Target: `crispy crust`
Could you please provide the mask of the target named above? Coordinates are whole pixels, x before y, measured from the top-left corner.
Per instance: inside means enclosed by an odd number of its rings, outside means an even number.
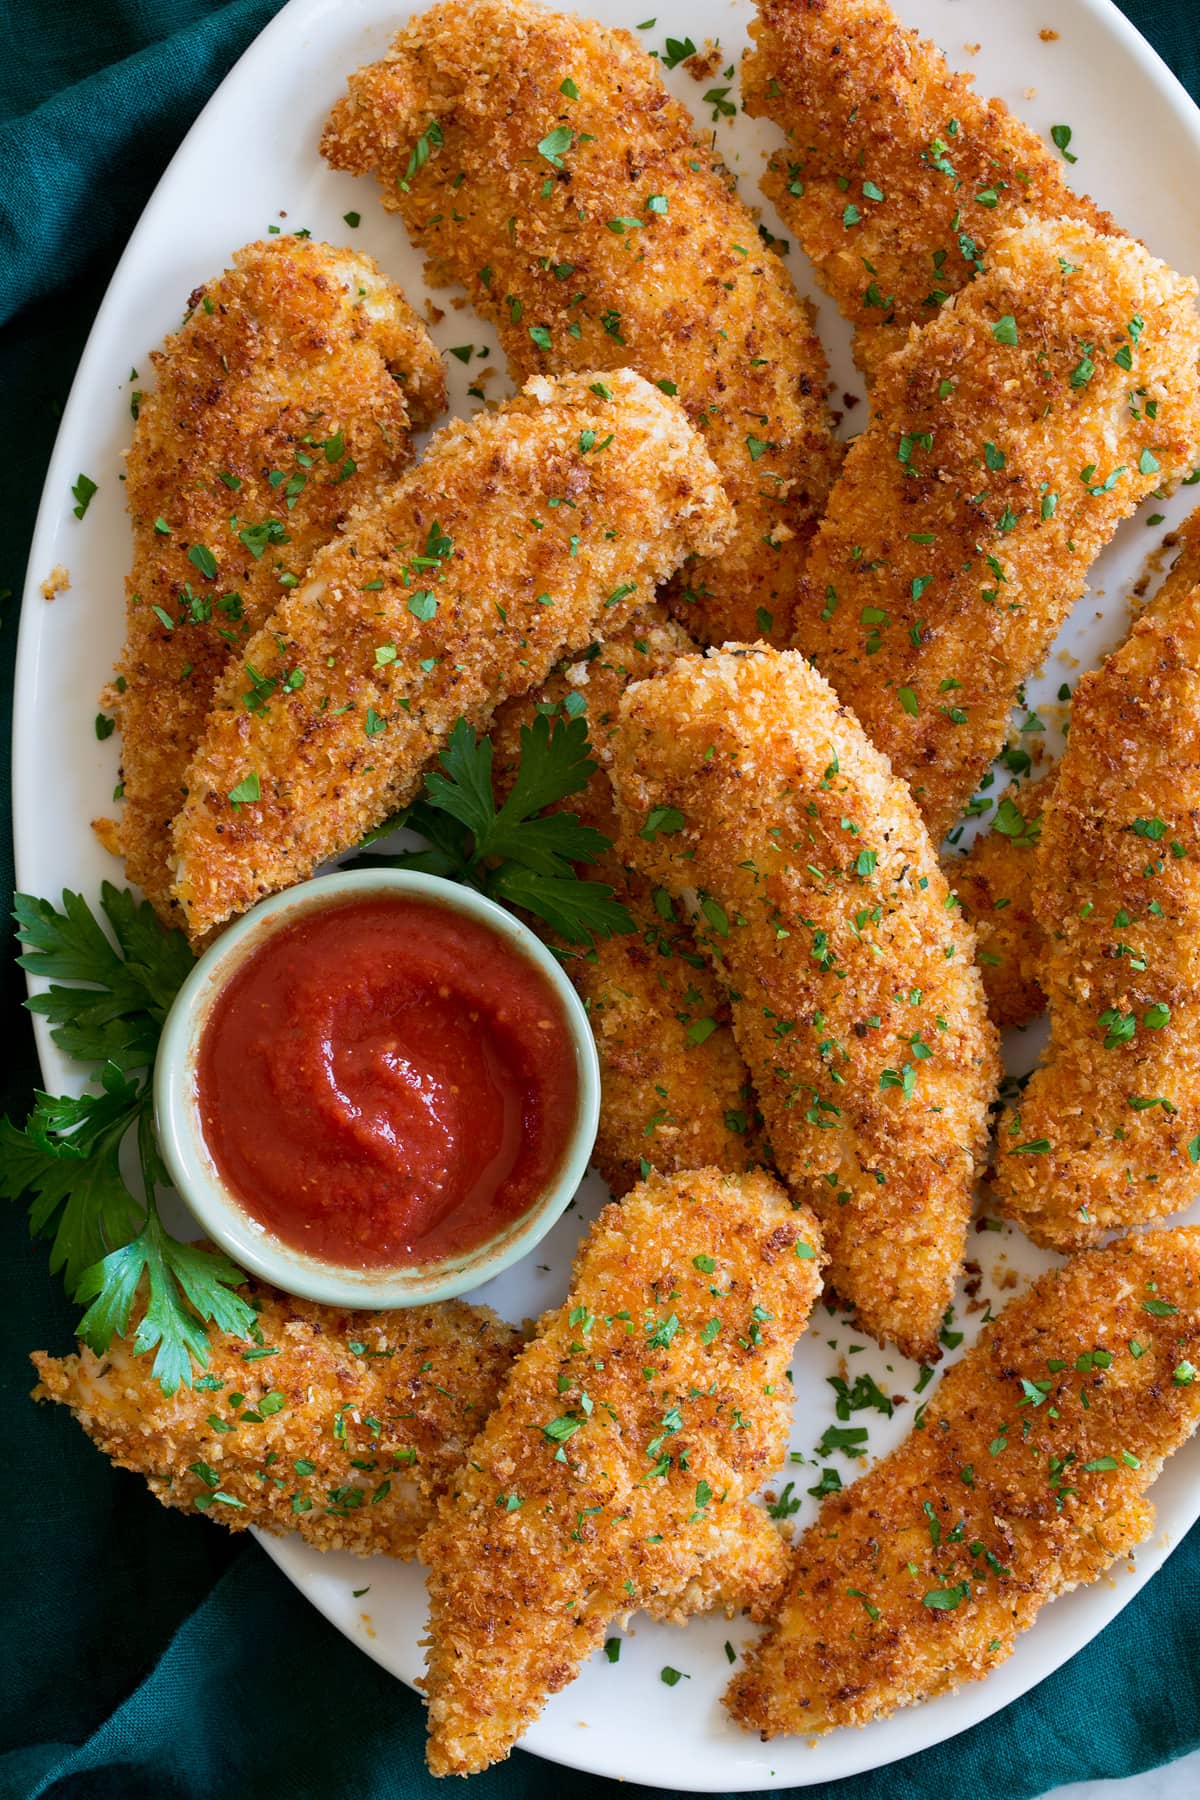
[[[766,247],[730,176],[684,106],[666,93],[656,65],[630,34],[519,0],[449,0],[406,24],[383,61],[358,71],[327,125],[322,148],[334,167],[378,174],[386,207],[399,212],[438,284],[459,282],[494,329],[517,381],[539,372],[631,366],[653,381],[673,383],[710,450],[738,516],[736,534],[718,559],[698,559],[676,583],[675,599],[690,630],[709,641],[772,632],[787,642],[794,584],[840,458],[826,404],[827,369],[808,304],[797,298],[779,256]],[[419,172],[409,168],[414,146],[434,118],[442,136]],[[553,163],[537,146],[564,128],[578,136]],[[562,94],[563,80],[575,82],[577,99]],[[648,207],[651,195],[666,201],[666,212]],[[549,333],[546,347],[535,342],[530,329]]]
[[[819,280],[856,328],[855,356],[869,377],[905,340],[910,324],[926,324],[943,300],[970,282],[1001,230],[1033,220],[1076,219],[1115,236],[1120,228],[1088,198],[1074,195],[1063,180],[1062,165],[1037,133],[1012,115],[1002,101],[978,98],[969,76],[952,72],[935,46],[902,26],[883,0],[758,0],[758,19],[749,27],[753,45],[742,66],[744,109],[753,116],[770,118],[788,134],[788,146],[772,157],[761,186],[815,264]]]
[[[1049,1005],[1050,1041],[1044,1060],[998,1131],[993,1181],[996,1204],[1038,1242],[1063,1249],[1094,1242],[1108,1229],[1160,1220],[1195,1199],[1200,1183],[1193,1147],[1200,1132],[1200,892],[1195,869],[1200,853],[1200,585],[1183,594],[1176,585],[1139,620],[1125,644],[1075,689],[1071,728],[1038,855],[1034,905],[1048,944],[1043,977]],[[1145,1025],[1160,1005],[1169,1009],[1165,1025]],[[1021,1149],[1044,1141],[1044,1154]]]
[[[244,660],[277,686],[251,712],[240,665],[224,679],[188,777],[188,798],[174,827],[178,895],[194,939],[267,893],[304,878],[324,859],[351,846],[414,796],[428,762],[460,716],[479,729],[500,701],[541,682],[563,652],[588,643],[602,618],[618,621],[634,593],[644,598],[693,551],[712,551],[727,533],[731,514],[710,459],[676,403],[627,370],[607,375],[606,399],[596,395],[590,375],[535,380],[497,412],[451,423],[435,436],[423,459],[373,507],[358,510],[244,650]],[[258,777],[261,798],[237,805],[228,797],[250,773]],[[613,440],[599,457],[580,448],[590,432]]]
[[[201,1512],[235,1531],[255,1526],[281,1536],[296,1533],[314,1547],[410,1559],[450,1478],[487,1413],[524,1339],[489,1309],[457,1302],[386,1312],[356,1312],[313,1304],[252,1281],[241,1291],[256,1309],[260,1343],[211,1330],[209,1367],[199,1384],[164,1397],[147,1355],[134,1355],[130,1341],[117,1339],[102,1358],[83,1347],[65,1358],[33,1353],[39,1380],[33,1397],[67,1405],[95,1444],[115,1465],[142,1475],[163,1506]],[[277,1412],[259,1410],[267,1393],[284,1399]]]
[[[631,688],[623,701],[613,779],[622,816],[624,851],[674,895],[700,890],[697,936],[730,994],[737,1041],[754,1078],[778,1168],[821,1218],[835,1290],[857,1307],[861,1328],[913,1355],[937,1360],[937,1331],[960,1266],[975,1173],[987,1134],[987,1111],[999,1074],[995,1033],[987,1018],[970,932],[949,907],[946,885],[911,797],[826,684],[798,654],[756,646],[678,662],[666,676]],[[904,1069],[913,1071],[911,1094],[901,1083]]]
[[[1196,287],[1128,241],[1099,237],[1085,225],[1061,221],[1001,233],[992,243],[990,268],[879,369],[871,424],[851,448],[811,556],[798,601],[796,646],[814,659],[912,790],[936,840],[949,829],[1003,742],[1018,685],[1041,661],[1084,586],[1089,567],[1121,522],[1149,493],[1189,471],[1200,448]]]
[[[221,674],[269,615],[281,595],[280,576],[300,577],[315,551],[335,536],[352,506],[372,497],[412,461],[411,427],[424,426],[445,404],[441,360],[421,322],[368,256],[288,236],[242,248],[226,273],[192,293],[184,326],[153,356],[156,390],[141,397],[124,483],[134,539],[134,562],[127,583],[127,637],[112,698],[121,728],[125,810],[120,831],[128,872],[166,920],[179,923],[171,898],[170,825],[184,798],[188,768]],[[254,555],[237,533],[268,524],[285,536]],[[218,573],[210,580],[190,557],[200,548],[213,557]],[[330,463],[320,446],[341,433],[342,452]]]
[[[1000,1028],[1021,1026],[1046,1010],[1039,974],[1046,951],[1045,937],[1033,911],[1033,886],[1041,827],[1052,800],[1054,778],[1052,774],[1035,783],[1014,783],[1004,791],[1028,827],[1015,837],[993,828],[978,837],[966,855],[947,854],[943,859],[944,872],[975,932],[977,957],[992,1021]]]
[[[601,1061],[603,1098],[593,1162],[617,1197],[638,1182],[645,1162],[664,1174],[713,1165],[734,1174],[763,1160],[748,1072],[733,1039],[728,1003],[696,945],[684,910],[613,854],[582,872],[610,884],[635,921],[636,931],[600,941],[590,953],[559,944],[567,970],[588,1011]],[[539,707],[585,700],[589,739],[598,768],[587,789],[562,804],[613,840],[618,823],[609,776],[620,697],[630,683],[664,672],[681,655],[695,653],[693,641],[655,605],[637,612],[627,625],[555,671],[539,691],[499,708],[491,729],[497,787],[504,792],[515,775],[522,726],[529,725]]]
[[[550,1696],[572,1681],[613,1620],[640,1608],[668,1618],[736,1591],[740,1603],[768,1599],[780,1568],[765,1519],[748,1532],[747,1496],[783,1458],[791,1408],[786,1369],[820,1286],[821,1256],[817,1222],[764,1173],[728,1177],[715,1169],[647,1181],[601,1215],[578,1252],[569,1298],[542,1319],[419,1550],[429,1569],[430,1625],[425,1686],[429,1697],[429,1767],[436,1774],[475,1772],[504,1757]]]
[[[1101,1573],[1150,1533],[1155,1513],[1143,1496],[1168,1456],[1192,1435],[1200,1418],[1200,1381],[1179,1385],[1172,1374],[1182,1361],[1200,1362],[1200,1228],[1132,1238],[1048,1272],[1005,1310],[942,1381],[913,1435],[844,1493],[829,1500],[796,1549],[788,1597],[782,1611],[729,1689],[726,1703],[738,1722],[766,1737],[864,1723],[990,1674],[1047,1601]],[[1176,1309],[1161,1317],[1147,1312],[1146,1301]],[[940,1609],[925,1602],[933,1592],[946,1596]],[[1112,1360],[1096,1367],[1095,1351]]]

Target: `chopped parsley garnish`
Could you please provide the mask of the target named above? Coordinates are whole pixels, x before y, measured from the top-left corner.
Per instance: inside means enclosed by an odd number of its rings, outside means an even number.
[[[433,119],[418,139],[410,155],[404,177],[397,182],[402,191],[409,192],[409,185],[414,176],[424,167],[435,148],[441,147],[444,138],[438,120]]]
[[[696,47],[689,36],[681,40],[667,37],[666,46],[661,58],[665,68],[672,69],[679,63],[696,54]]]
[[[570,126],[560,126],[548,133],[537,145],[537,153],[548,161],[555,167],[561,168],[563,164],[563,156],[571,147],[575,134]]]
[[[91,501],[98,489],[98,484],[81,471],[72,487],[72,496],[77,504],[73,507],[74,516],[81,521],[87,511]]]
[[[228,792],[228,799],[233,806],[257,803],[261,798],[261,784],[257,771],[250,771]]]
[[[1072,165],[1078,161],[1078,157],[1069,150],[1073,135],[1072,127],[1065,124],[1056,124],[1051,127],[1051,140],[1067,162]]]

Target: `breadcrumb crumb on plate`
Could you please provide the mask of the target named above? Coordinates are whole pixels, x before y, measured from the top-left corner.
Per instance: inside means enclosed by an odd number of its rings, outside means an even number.
[[[60,593],[68,591],[71,585],[70,573],[64,565],[57,563],[40,585],[41,596],[48,602],[52,602]]]

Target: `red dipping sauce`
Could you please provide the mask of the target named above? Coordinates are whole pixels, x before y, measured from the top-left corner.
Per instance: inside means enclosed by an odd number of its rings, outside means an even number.
[[[575,1048],[561,1001],[543,971],[483,924],[436,903],[396,894],[321,906],[275,932],[249,953],[213,1004],[200,1039],[196,1076],[202,1133],[224,1184],[252,1216],[288,1245],[332,1263],[368,1269],[416,1264],[475,1249],[528,1209],[552,1183],[567,1153],[580,1101]]]

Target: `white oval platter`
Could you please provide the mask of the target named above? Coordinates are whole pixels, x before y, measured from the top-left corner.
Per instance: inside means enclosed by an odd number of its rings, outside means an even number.
[[[350,70],[380,54],[407,9],[384,0],[292,0],[241,59],[194,125],[142,215],[100,308],[64,414],[39,514],[24,599],[15,724],[15,825],[19,886],[48,897],[67,885],[94,897],[102,879],[122,880],[89,824],[111,809],[119,743],[95,739],[96,698],[120,647],[129,541],[119,477],[130,432],[131,369],[149,372],[149,351],[178,324],[191,288],[227,265],[234,249],[276,227],[367,249],[418,305],[429,291],[400,225],[378,206],[373,185],[328,171],[316,151],[322,122]],[[615,1665],[598,1656],[530,1729],[524,1747],[570,1768],[687,1791],[745,1791],[813,1784],[883,1766],[948,1738],[1004,1707],[1066,1661],[1131,1600],[1200,1513],[1200,1440],[1174,1458],[1155,1490],[1159,1527],[1131,1564],[1046,1609],[1010,1659],[983,1683],[861,1730],[764,1745],[732,1726],[718,1703],[731,1661],[751,1633],[745,1621],[694,1620],[684,1632],[634,1621]],[[1054,123],[1073,126],[1074,179],[1157,253],[1185,271],[1200,273],[1200,111],[1109,0],[895,0],[902,15],[1048,136]],[[857,1412],[854,1424],[869,1424],[871,1458],[901,1439],[915,1411],[917,1368],[863,1340],[822,1307],[795,1358],[794,1460],[772,1490],[791,1480],[801,1527],[816,1511],[805,1491],[832,1465],[847,1483],[868,1464],[813,1452],[835,1415],[829,1377],[868,1371],[886,1394],[909,1396],[892,1418]],[[264,1548],[320,1611],[369,1655],[407,1683],[420,1673],[425,1600],[417,1567],[317,1553],[295,1540],[263,1539]],[[1148,507],[1123,529],[1028,697],[1053,731],[1064,713],[1055,696],[1125,633],[1129,594],[1163,535],[1198,495],[1188,488],[1160,508],[1167,522],[1147,529]],[[639,30],[646,48],[662,49],[668,36],[720,40],[723,69],[741,60],[750,0],[663,0],[651,25],[656,0],[592,0],[597,19]],[[579,1232],[607,1196],[591,1175],[570,1212],[530,1260],[479,1295],[516,1320],[559,1301]],[[1024,1279],[1050,1261],[1010,1228],[973,1235],[969,1251],[983,1278],[976,1300],[960,1295],[957,1324],[971,1341],[989,1298],[1008,1298],[1011,1270]],[[776,135],[740,114],[713,123],[726,159],[753,204],[763,154]],[[836,394],[859,391],[842,322],[825,300],[818,321],[832,361]],[[442,349],[491,335],[469,309],[451,310],[443,293],[435,336]],[[45,1083],[53,1092],[79,1086],[79,1075],[36,1022]],[[707,125],[713,116],[700,87],[679,67],[666,80]],[[82,470],[100,485],[82,523],[73,517],[70,487]],[[1030,1067],[1041,1037],[1036,1027],[1009,1043],[1010,1069]],[[448,360],[453,410],[470,410],[465,369]],[[39,586],[58,565],[69,571],[71,588],[47,605]],[[793,246],[788,262],[798,287],[820,299],[805,260]],[[669,1688],[659,1678],[666,1664],[688,1677]],[[709,78],[737,95],[737,74]],[[1040,35],[1052,16],[1056,39]]]

